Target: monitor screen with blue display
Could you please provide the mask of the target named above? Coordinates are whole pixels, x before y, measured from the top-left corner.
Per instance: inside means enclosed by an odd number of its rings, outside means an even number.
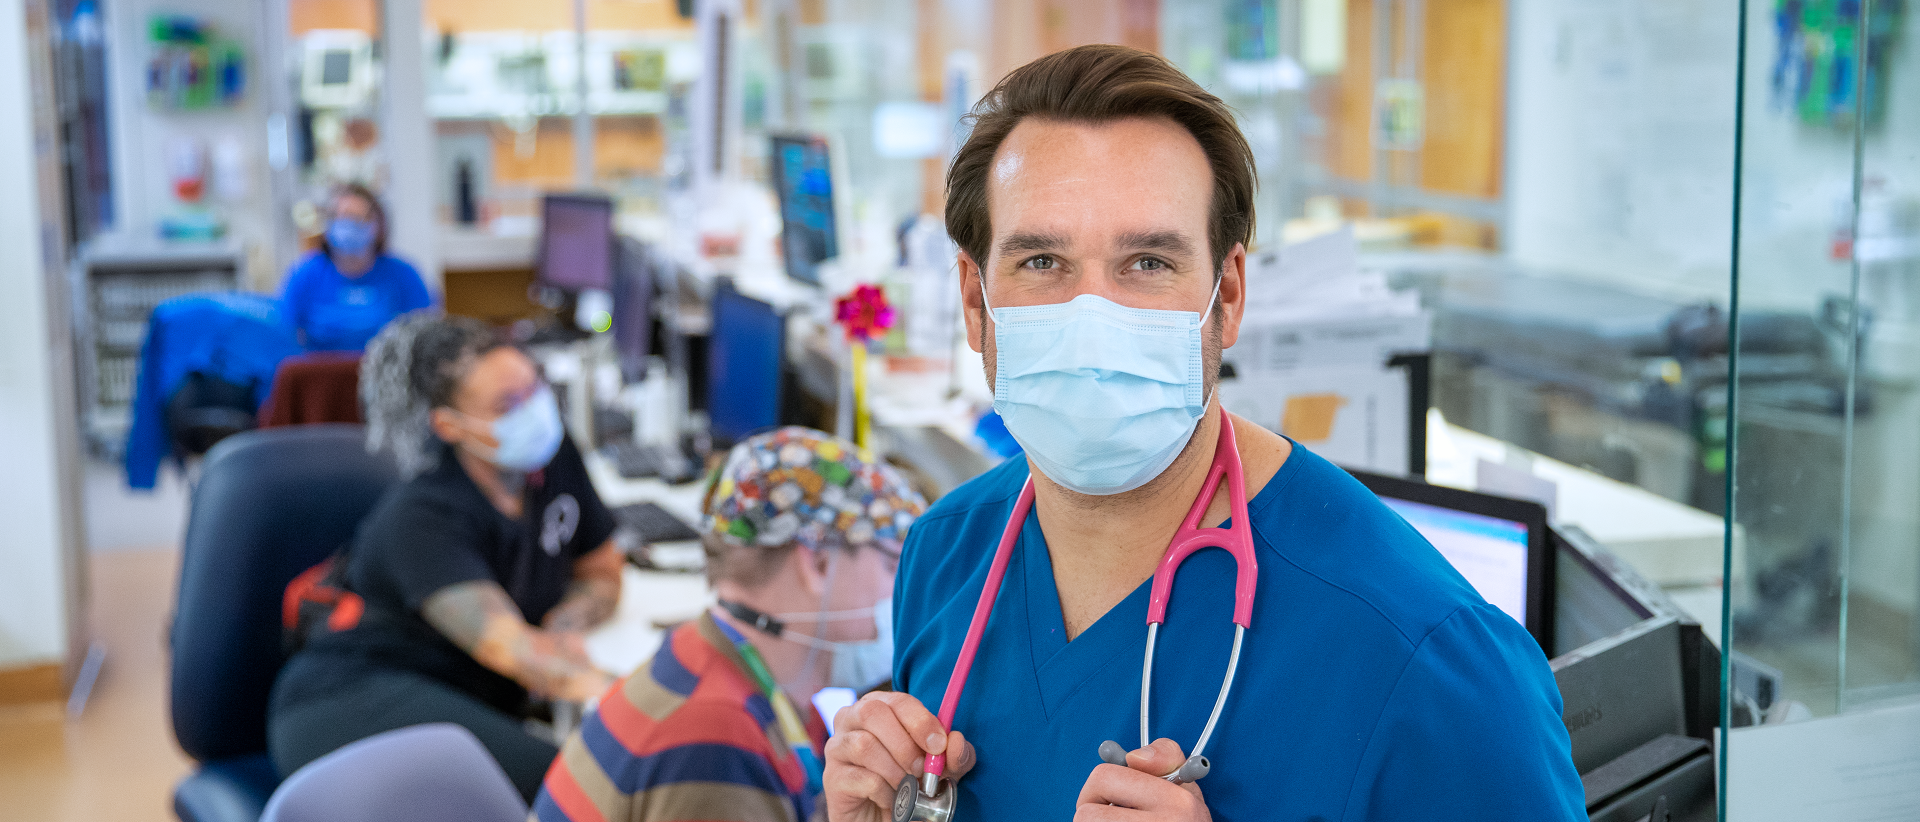
[[[1488,601],[1524,625],[1525,614],[1529,535],[1525,524],[1385,496],[1382,501],[1413,525],[1474,587]]]
[[[1553,641],[1554,566],[1544,507],[1534,502],[1433,485],[1414,480],[1349,471],[1413,527],[1490,603],[1523,624],[1550,655]]]
[[[708,411],[712,436],[716,447],[726,447],[779,423],[784,335],[784,319],[770,304],[741,295],[724,281],[715,290],[712,303],[712,322],[708,351]]]
[[[772,174],[783,224],[781,246],[786,271],[793,279],[816,285],[820,282],[818,264],[838,255],[829,149],[821,137],[784,135],[772,137]]]

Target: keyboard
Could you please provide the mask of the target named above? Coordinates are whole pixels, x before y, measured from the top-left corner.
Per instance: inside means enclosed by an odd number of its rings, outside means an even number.
[[[643,543],[654,543],[693,540],[699,539],[700,535],[698,531],[670,512],[651,502],[646,502],[617,507],[612,510],[618,525],[635,532]]]
[[[623,478],[631,479],[657,477],[670,484],[687,481],[695,477],[692,462],[675,449],[656,445],[643,445],[629,441],[620,441],[604,446],[605,453]]]

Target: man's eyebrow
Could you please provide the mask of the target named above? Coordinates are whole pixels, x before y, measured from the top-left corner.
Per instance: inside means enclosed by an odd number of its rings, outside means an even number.
[[[1018,253],[1038,251],[1058,251],[1071,245],[1064,235],[1044,232],[1016,232],[1007,236],[999,243],[998,250],[1002,256],[1010,256]]]
[[[1170,254],[1190,256],[1196,254],[1196,244],[1184,234],[1176,231],[1123,232],[1117,239],[1117,247],[1131,251],[1157,251]]]

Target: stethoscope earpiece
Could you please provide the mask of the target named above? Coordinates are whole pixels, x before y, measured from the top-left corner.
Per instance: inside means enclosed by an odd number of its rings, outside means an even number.
[[[1206,776],[1210,769],[1210,763],[1202,754],[1189,757],[1178,769],[1162,778],[1175,784],[1184,784],[1194,782]],[[1128,767],[1126,750],[1114,740],[1106,740],[1101,743],[1098,750],[1101,760],[1106,763],[1123,767]]]
[[[1196,755],[1188,758],[1174,773],[1167,776],[1168,781],[1178,784],[1182,784],[1194,782],[1206,776],[1210,770],[1210,763],[1205,756]]]

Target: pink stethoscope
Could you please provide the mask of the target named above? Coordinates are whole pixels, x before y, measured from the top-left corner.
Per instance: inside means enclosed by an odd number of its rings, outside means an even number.
[[[1191,756],[1165,779],[1175,783],[1191,782],[1205,776],[1211,765],[1202,753],[1214,731],[1229,694],[1239,660],[1245,630],[1250,626],[1257,574],[1242,466],[1231,421],[1222,416],[1214,460],[1202,489],[1154,573],[1147,619],[1147,636],[1140,704],[1140,748],[1150,745],[1148,722],[1152,670],[1158,630],[1164,619],[1175,575],[1183,562],[1198,550],[1216,547],[1228,551],[1236,560],[1234,639],[1223,683],[1208,719]],[[1004,530],[937,715],[942,727],[950,732],[954,714],[1020,532],[1035,499],[1031,477],[1026,482]],[[924,775],[917,780],[910,773],[897,787],[893,810],[894,822],[949,822],[956,800],[951,781],[943,777],[945,755],[928,756]],[[1224,477],[1229,491],[1231,526],[1202,528],[1198,525]],[[1101,759],[1124,767],[1126,751],[1110,739],[1100,745]]]

